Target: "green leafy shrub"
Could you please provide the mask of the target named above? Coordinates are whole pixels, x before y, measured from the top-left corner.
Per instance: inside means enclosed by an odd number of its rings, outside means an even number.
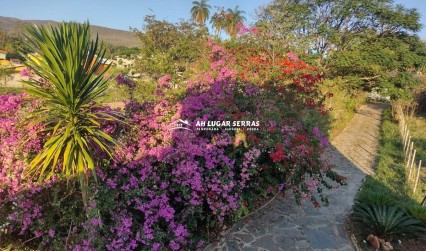
[[[379,205],[396,205],[397,202],[387,193],[383,191],[379,190],[368,190],[361,192],[358,196],[358,200],[361,201],[368,203],[375,203]]]
[[[426,225],[426,207],[424,207],[420,205],[410,205],[406,207],[410,215],[419,220],[424,224]]]
[[[356,220],[362,223],[377,235],[382,236],[391,236],[400,234],[414,236],[418,236],[426,233],[426,228],[423,223],[410,215],[407,214],[406,211],[396,206],[384,205],[380,205],[376,203],[357,202],[354,207],[354,211],[353,215]]]

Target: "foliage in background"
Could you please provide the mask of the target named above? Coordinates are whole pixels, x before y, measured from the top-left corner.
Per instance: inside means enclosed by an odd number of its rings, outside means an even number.
[[[177,24],[171,23],[167,21],[159,21],[153,16],[146,16],[144,27],[142,31],[135,29],[134,30],[141,40],[142,46],[140,55],[141,57],[137,64],[136,69],[141,72],[147,74],[155,80],[164,75],[169,74],[175,78],[178,77],[183,80],[187,78],[190,71],[190,67],[192,63],[199,59],[205,47],[205,41],[207,37],[207,28],[199,26],[192,22],[184,21]]]
[[[344,78],[339,77],[331,79],[325,79],[321,84],[321,90],[325,93],[329,93],[329,98],[325,101],[325,105],[330,109],[328,113],[330,117],[331,123],[329,132],[331,137],[337,136],[346,126],[350,121],[356,113],[360,106],[364,105],[367,101],[367,94],[361,90],[349,90],[343,86],[347,83]]]
[[[131,58],[137,56],[140,52],[140,48],[136,47],[115,46],[114,46],[110,44],[106,44],[105,47],[106,52],[105,53],[105,58],[113,58],[117,56],[126,57]]]
[[[0,28],[0,50],[4,50],[7,51],[7,58],[8,60],[12,58],[17,58],[21,60],[25,60],[24,59],[21,55],[22,52],[26,54],[32,52],[32,50],[24,43],[24,39],[22,33],[7,33],[3,31]]]
[[[0,85],[6,85],[9,79],[14,72],[16,70],[12,67],[0,65]]]
[[[421,68],[426,62],[424,58],[426,51],[425,45],[414,33],[420,29],[419,14],[416,9],[407,9],[400,5],[396,5],[390,0],[361,1],[343,0],[332,0],[328,1],[316,0],[293,1],[275,0],[261,11],[257,26],[270,34],[264,38],[264,46],[269,46],[278,52],[285,50],[292,50],[306,58],[307,62],[313,63],[325,73],[325,77],[330,79],[341,77],[346,80],[344,87],[349,90],[356,89],[364,89],[368,90],[372,87],[387,89],[393,98],[409,97],[411,91],[415,82],[411,75],[413,70]]]

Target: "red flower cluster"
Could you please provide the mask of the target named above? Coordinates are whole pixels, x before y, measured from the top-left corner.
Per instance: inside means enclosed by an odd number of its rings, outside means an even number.
[[[273,162],[279,162],[285,158],[286,157],[284,153],[284,148],[279,142],[275,144],[275,151],[270,153],[270,156]]]

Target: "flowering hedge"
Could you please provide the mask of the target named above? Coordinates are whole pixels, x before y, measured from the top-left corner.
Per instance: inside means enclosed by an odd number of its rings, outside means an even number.
[[[241,63],[223,47],[209,40],[208,67],[189,82],[185,97],[177,101],[166,98],[171,86],[169,75],[159,79],[157,94],[159,101],[139,103],[133,99],[126,107],[126,123],[103,124],[104,130],[119,139],[122,145],[112,160],[101,157],[97,171],[100,182],[91,186],[92,194],[88,208],[84,211],[81,204],[68,201],[77,194],[70,192],[68,199],[46,199],[46,191],[54,191],[58,195],[68,194],[69,188],[62,180],[57,178],[42,184],[34,184],[29,180],[22,180],[23,168],[30,155],[40,149],[42,142],[38,127],[35,131],[21,132],[30,129],[11,126],[23,105],[22,96],[1,96],[13,106],[0,120],[0,139],[5,140],[13,137],[12,144],[7,144],[8,149],[0,148],[2,186],[0,192],[1,211],[6,217],[0,219],[9,232],[18,234],[30,244],[38,244],[50,248],[65,248],[79,250],[161,250],[166,248],[177,250],[187,247],[191,249],[203,246],[210,228],[220,227],[227,221],[237,219],[251,208],[256,200],[282,190],[293,192],[298,203],[309,200],[316,206],[320,205],[317,197],[313,196],[314,191],[322,192],[323,187],[332,188],[334,180],[342,185],[344,178],[335,174],[321,156],[329,145],[324,126],[327,121],[322,103],[323,97],[316,89],[320,75],[310,74],[313,70],[292,54],[286,56],[287,61],[300,65],[291,72],[300,74],[289,76],[282,82],[256,84],[253,79],[241,76]],[[236,130],[196,130],[195,123],[206,121],[260,121],[259,130],[249,130],[243,127]],[[179,119],[190,121],[194,130],[171,130],[170,124]],[[24,134],[35,135],[24,149],[18,148],[18,143]],[[280,64],[281,72],[288,72],[287,64]],[[16,156],[17,149],[25,155]],[[121,85],[130,81],[121,81]]]

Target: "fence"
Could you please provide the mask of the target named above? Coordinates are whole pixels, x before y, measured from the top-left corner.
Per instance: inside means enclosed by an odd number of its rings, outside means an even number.
[[[410,134],[410,131],[406,122],[406,118],[403,111],[401,107],[398,107],[398,110],[396,111],[399,122],[400,130],[404,146],[404,162],[406,170],[408,173],[407,180],[409,184],[413,184],[413,193],[415,193],[419,185],[422,165],[422,160],[418,160],[416,164],[416,151],[414,143]]]

